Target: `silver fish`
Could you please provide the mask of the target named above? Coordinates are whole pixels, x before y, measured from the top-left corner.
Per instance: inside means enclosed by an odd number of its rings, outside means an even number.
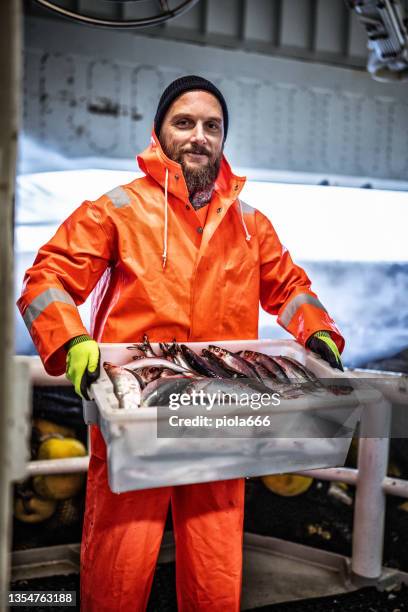
[[[184,368],[162,357],[144,357],[140,358],[137,358],[123,366],[133,371],[141,368],[148,367],[160,367],[170,369],[178,373],[191,374],[191,371]]]
[[[228,369],[223,361],[217,356],[206,349],[202,349],[202,356],[209,361],[210,365],[218,370],[218,378],[236,378],[243,375],[239,374],[235,371]]]
[[[230,370],[248,378],[254,378],[262,382],[262,381],[252,364],[248,362],[240,356],[231,352],[224,348],[213,345],[208,345],[208,351],[217,357],[224,365],[224,366]]]
[[[297,360],[287,356],[282,357],[285,361],[290,363],[295,371],[296,371],[305,378],[305,381],[308,380],[312,382],[317,386],[322,386],[321,382],[318,379],[313,372],[304,366],[299,362]]]
[[[171,394],[179,394],[183,393],[184,389],[191,384],[191,378],[183,376],[177,375],[169,378],[159,378],[150,383],[143,389],[141,403],[142,401],[142,406],[165,406],[169,404]]]
[[[138,375],[141,379],[145,385],[159,378],[167,377],[176,375],[176,372],[166,367],[148,366],[146,367],[138,368],[132,371]]]
[[[178,344],[174,341],[170,349],[174,356],[176,363],[187,369],[189,369],[198,374],[199,372],[195,370],[195,369],[186,357],[185,353],[182,349],[179,344]]]
[[[256,351],[245,350],[236,353],[248,362],[253,365],[258,364],[262,366],[267,369],[271,376],[277,379],[282,382],[286,382],[287,383],[289,379],[281,365],[276,362],[272,357]]]
[[[174,363],[176,363],[176,361],[173,354],[170,349],[171,345],[167,343],[162,343],[162,341],[159,345],[162,352],[162,357]]]
[[[141,397],[141,386],[139,380],[136,375],[127,369],[108,362],[104,362],[103,366],[109,377],[113,385],[114,392],[119,402],[119,408],[124,409],[134,409],[140,407]]]
[[[175,363],[184,368],[188,370],[195,371],[191,367],[187,360],[185,359],[184,355],[175,339],[171,344],[164,343],[160,343],[160,347],[162,350],[165,357],[172,360]]]
[[[286,376],[292,381],[303,384],[309,384],[313,381],[307,374],[304,367],[296,361],[292,359],[288,358],[284,356],[273,356],[274,361],[280,365],[285,372]]]
[[[147,334],[144,334],[143,339],[143,343],[136,343],[131,345],[126,348],[129,350],[134,350],[136,349],[142,352],[144,356],[149,357],[155,357],[159,356],[153,351],[153,349],[150,344]]]
[[[190,367],[200,374],[204,376],[221,378],[225,377],[225,371],[215,364],[209,362],[209,360],[202,356],[198,355],[188,347],[181,343],[180,348],[186,361],[189,363]]]

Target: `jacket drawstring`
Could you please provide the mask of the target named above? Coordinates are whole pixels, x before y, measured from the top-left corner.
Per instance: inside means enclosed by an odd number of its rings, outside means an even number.
[[[167,256],[167,251],[168,229],[168,175],[169,173],[166,167],[165,184],[165,196],[164,194],[165,199],[164,222],[164,229],[163,244],[162,265],[163,270],[166,266]]]
[[[248,231],[244,218],[243,213],[241,201],[239,198],[238,200],[240,211],[241,219],[242,223],[245,233],[246,240],[249,241],[251,240],[251,236]]]

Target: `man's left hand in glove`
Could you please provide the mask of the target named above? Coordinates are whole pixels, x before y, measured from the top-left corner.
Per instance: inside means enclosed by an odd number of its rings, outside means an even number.
[[[91,383],[96,381],[100,374],[100,352],[98,344],[87,335],[82,335],[74,338],[67,343],[66,376],[74,385],[76,393],[87,400],[89,399],[87,390]]]
[[[339,351],[335,343],[327,331],[318,331],[310,337],[306,345],[310,350],[318,354],[334,368],[344,371]]]

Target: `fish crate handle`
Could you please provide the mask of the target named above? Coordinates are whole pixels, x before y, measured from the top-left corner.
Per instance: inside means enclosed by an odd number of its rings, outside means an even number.
[[[88,400],[82,399],[83,409],[83,417],[86,425],[99,424],[99,413],[97,405],[94,400]]]

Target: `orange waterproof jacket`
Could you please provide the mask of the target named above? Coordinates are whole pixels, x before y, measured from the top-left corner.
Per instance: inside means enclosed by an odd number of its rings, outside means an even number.
[[[77,308],[93,290],[91,335],[99,342],[138,342],[146,332],[151,341],[198,341],[258,338],[258,303],[268,312],[278,316],[278,322],[303,344],[318,330],[329,330],[339,349],[343,349],[344,341],[331,318],[310,287],[310,282],[304,271],[293,262],[288,251],[282,246],[270,221],[263,214],[238,200],[246,179],[233,174],[225,158],[223,158],[204,229],[191,203],[180,165],[166,157],[154,132],[151,144],[137,159],[145,176],[112,190],[95,201],[85,201],[60,227],[52,239],[40,249],[32,267],[26,271],[22,294],[17,304],[48,373],[58,375],[65,371],[65,343],[75,336],[88,333],[81,320]]]

